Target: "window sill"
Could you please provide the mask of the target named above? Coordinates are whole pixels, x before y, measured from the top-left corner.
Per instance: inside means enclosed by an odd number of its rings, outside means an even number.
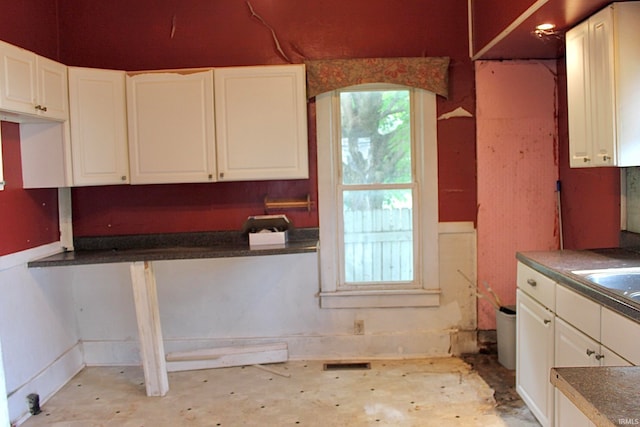
[[[413,289],[409,290],[391,290],[369,291],[350,291],[320,292],[320,308],[397,308],[420,307],[435,307],[440,305],[440,295],[441,291],[438,289],[429,290],[419,289]]]

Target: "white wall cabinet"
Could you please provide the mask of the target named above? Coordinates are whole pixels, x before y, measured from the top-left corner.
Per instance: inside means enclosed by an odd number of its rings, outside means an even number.
[[[516,382],[516,390],[541,424],[546,427],[552,425],[553,415],[553,387],[549,380],[549,372],[553,365],[554,345],[554,317],[553,313],[518,288],[517,293],[517,312],[516,323],[517,333]]]
[[[213,70],[208,70],[189,74],[173,73],[149,73],[127,76],[127,109],[129,129],[129,153],[131,180],[133,184],[207,182],[216,181],[214,108],[213,91]]]
[[[34,53],[0,41],[0,109],[7,111],[63,121],[68,119],[69,115],[68,108],[67,69],[65,65],[40,56]]]
[[[219,180],[307,179],[308,177],[307,114],[305,91],[305,65],[279,65],[275,66],[236,67],[215,68],[214,73],[215,77],[216,137]]]
[[[129,182],[125,76],[125,71],[69,67],[69,93],[73,186],[94,185],[125,184]]]
[[[640,88],[637,84],[637,77],[640,73],[640,2],[613,3],[566,33],[566,53],[570,159],[570,167],[617,166],[640,166],[640,123],[635,113],[640,107]]]

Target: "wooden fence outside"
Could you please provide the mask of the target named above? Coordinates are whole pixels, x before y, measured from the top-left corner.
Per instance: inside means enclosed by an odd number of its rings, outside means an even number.
[[[344,213],[344,255],[345,279],[347,283],[363,283],[397,281],[412,281],[414,272],[413,249],[413,222],[411,209],[405,208],[387,209],[357,211],[348,211]]]

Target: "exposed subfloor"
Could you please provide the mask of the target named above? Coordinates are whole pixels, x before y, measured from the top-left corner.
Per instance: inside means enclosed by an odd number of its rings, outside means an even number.
[[[142,367],[93,367],[84,369],[42,406],[42,412],[21,424],[26,427],[47,426],[67,427],[124,426],[308,426],[540,426],[513,390],[513,373],[498,364],[495,355],[478,354],[456,358],[386,361],[372,361],[370,370],[324,370],[321,361],[294,361],[266,366],[268,370],[252,366],[169,373],[170,392],[164,397],[145,397]]]

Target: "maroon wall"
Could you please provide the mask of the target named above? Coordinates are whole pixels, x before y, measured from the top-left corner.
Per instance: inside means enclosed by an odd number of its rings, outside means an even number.
[[[270,31],[252,16],[245,0],[179,0],[159,2],[154,0],[91,2],[81,0],[66,0],[59,5],[62,62],[73,65],[132,70],[284,63],[274,47]],[[276,32],[283,49],[292,62],[301,62],[305,59],[418,56],[451,56],[449,100],[438,99],[439,113],[462,107],[472,112],[475,108],[473,67],[467,55],[467,1],[403,0],[401,5],[395,0],[327,0],[308,2],[297,0],[251,0],[252,7]],[[298,181],[97,187],[73,189],[75,236],[157,232],[238,229],[247,215],[263,214],[263,197],[302,197],[309,193],[317,201],[317,186],[315,164],[315,106],[311,100],[309,111],[309,138],[311,179]],[[476,221],[475,154],[475,126],[473,121],[442,122],[438,126],[439,148],[440,221]],[[287,211],[296,226],[318,226],[317,205],[311,212]]]
[[[185,67],[283,63],[283,59],[276,53],[270,31],[252,17],[244,0],[177,0],[160,2],[151,0],[96,2],[80,0],[0,0],[0,38],[43,55],[69,64],[130,70]],[[474,68],[468,58],[466,1],[404,0],[400,8],[395,0],[320,0],[313,2],[294,0],[251,0],[253,7],[276,31],[283,48],[294,62],[310,59],[329,58],[443,55],[451,57],[449,100],[438,99],[439,114],[460,107],[475,112]],[[176,185],[92,187],[74,189],[74,232],[79,236],[191,230],[237,229],[247,215],[262,213],[262,197],[300,197],[310,193],[315,201],[317,194],[315,163],[315,103],[309,103],[309,122],[311,179],[294,181]],[[559,61],[559,158],[566,248],[615,246],[619,227],[619,169],[569,169],[566,124],[566,106],[563,61]],[[3,123],[4,163],[8,189],[0,194],[0,255],[57,240],[56,190],[21,190],[19,185],[20,169],[17,125]],[[445,120],[438,123],[440,221],[476,221],[475,121]],[[317,226],[317,211],[288,211],[297,226]],[[176,30],[171,38],[172,22]]]
[[[22,190],[22,183],[20,152],[19,128],[16,123],[1,122],[2,148],[2,158],[5,166],[4,171],[4,178],[6,182],[5,190],[0,192],[0,256],[53,242],[59,240],[59,232],[57,210],[57,191],[48,189]]]
[[[0,255],[4,255],[55,241],[59,239],[57,212],[57,190],[22,190],[22,184],[20,158],[19,129],[17,124],[2,122],[1,126],[2,146],[2,154],[6,186],[4,191],[0,191]],[[58,36],[56,0],[0,0],[0,39],[53,59],[58,59]]]

